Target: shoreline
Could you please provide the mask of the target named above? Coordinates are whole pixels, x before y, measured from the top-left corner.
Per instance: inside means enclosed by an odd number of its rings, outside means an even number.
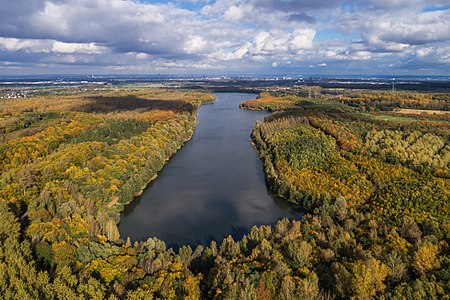
[[[174,152],[169,154],[163,161],[160,168],[153,174],[150,178],[137,192],[133,193],[133,197],[128,201],[121,202],[119,197],[113,205],[107,204],[106,206],[110,209],[114,207],[118,208],[118,211],[120,215],[119,221],[116,224],[117,227],[120,223],[120,220],[124,211],[126,206],[130,204],[138,197],[142,194],[149,185],[151,183],[158,178],[159,174],[170,161],[173,156],[177,154],[179,150],[183,148],[184,145],[192,139],[195,133],[197,126],[198,121],[197,116],[198,111],[202,105],[210,105],[215,103],[216,99],[214,96],[214,100],[202,102],[196,105],[196,109],[191,114],[190,125],[185,129],[185,133],[189,134],[176,149]],[[121,235],[119,239],[124,239]],[[109,203],[111,203],[115,200],[113,200]],[[120,206],[116,205],[120,203]]]

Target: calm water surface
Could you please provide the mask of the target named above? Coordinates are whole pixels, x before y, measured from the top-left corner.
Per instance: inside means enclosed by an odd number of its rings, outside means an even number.
[[[268,113],[239,109],[239,103],[244,100],[254,99],[256,95],[239,93],[216,93],[216,103],[202,106],[198,112],[198,125],[193,137],[168,163],[153,182],[147,187],[141,196],[136,198],[124,211],[119,227],[122,239],[129,236],[134,240],[142,240],[155,236],[172,245],[208,243],[213,239],[220,240],[231,233],[235,238],[239,238],[249,230],[253,225],[272,224],[282,217],[300,218],[301,213],[282,200],[272,196],[266,188],[262,163],[250,142],[250,134],[256,120],[262,120]]]

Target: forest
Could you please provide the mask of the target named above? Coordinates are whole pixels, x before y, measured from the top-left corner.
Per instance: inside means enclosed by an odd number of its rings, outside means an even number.
[[[177,252],[155,237],[142,241],[123,240],[117,229],[121,211],[158,173],[167,161],[192,135],[196,125],[196,111],[201,104],[214,101],[214,95],[205,92],[176,90],[127,90],[43,95],[28,99],[0,100],[0,295],[5,299],[372,299],[450,299],[450,123],[447,114],[400,114],[395,108],[448,111],[449,95],[435,94],[346,91],[340,95],[314,86],[314,99],[305,94],[261,93],[258,99],[242,102],[241,108],[267,110],[274,112],[262,122],[258,122],[250,137],[263,162],[268,186],[282,197],[305,208],[306,212],[300,221],[282,219],[274,225],[254,226],[240,241],[229,237],[206,246],[182,246]]]
[[[275,111],[263,122],[257,123],[252,134],[253,142],[264,164],[267,181],[271,189],[288,201],[300,204],[311,212],[303,217],[301,228],[309,220],[317,223],[318,227],[311,238],[312,269],[319,278],[319,286],[336,298],[370,299],[375,298],[400,299],[448,299],[450,294],[450,254],[448,245],[450,224],[450,116],[448,112],[448,96],[401,92],[393,94],[369,91],[365,93],[346,91],[347,96],[323,95],[314,99],[289,95],[279,95],[261,94],[259,98],[241,103],[241,107]],[[411,114],[406,118],[395,110],[386,111],[386,107],[420,108],[426,110],[443,109],[442,113]],[[428,267],[421,265],[426,255]]]

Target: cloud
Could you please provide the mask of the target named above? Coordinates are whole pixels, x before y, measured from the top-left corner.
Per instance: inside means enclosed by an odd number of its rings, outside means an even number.
[[[41,52],[50,53],[52,46],[52,42],[47,40],[37,40],[27,39],[5,38],[0,38],[0,49],[14,52],[16,51],[37,52]]]
[[[98,46],[94,43],[67,43],[56,41],[53,44],[52,48],[52,52],[59,53],[85,53],[98,54],[107,52],[107,48],[99,46]]]
[[[237,48],[232,50],[233,51],[228,51],[220,50],[209,55],[209,58],[215,60],[222,61],[239,60],[243,58],[244,58],[244,56],[248,54],[250,49],[251,45],[250,43],[246,43],[240,47]]]
[[[16,18],[0,19],[0,36],[27,39],[51,39],[69,43],[98,43],[111,48],[119,52],[135,51],[142,47],[143,52],[157,52],[163,50],[164,52],[170,48],[174,52],[182,52],[184,43],[187,37],[184,35],[183,28],[190,29],[189,17],[194,17],[194,13],[168,5],[160,5],[140,4],[132,1],[110,0],[79,0],[43,1],[37,0],[42,5],[34,5],[29,8],[23,7],[11,13],[16,14]],[[26,18],[29,22],[23,22]]]
[[[305,0],[248,0],[254,7],[258,8],[272,11],[277,10],[288,12],[304,10],[318,9],[331,8],[335,7],[341,1],[337,0],[317,0],[313,1]]]
[[[316,32],[315,30],[311,29],[297,29],[293,32],[292,37],[292,48],[295,50],[305,49],[309,49],[313,48],[313,42]]]
[[[199,36],[192,36],[185,42],[185,46],[184,49],[187,53],[191,54],[194,53],[198,53],[202,51],[205,47],[206,46],[206,42]]]
[[[81,53],[94,54],[105,53],[109,50],[104,47],[96,45],[95,43],[69,43],[61,42],[53,40],[39,40],[27,39],[5,38],[0,38],[0,49],[11,51],[23,51],[27,52],[50,53]]]
[[[314,24],[317,20],[316,14],[322,15],[326,14],[327,10],[334,8],[341,1],[337,0],[322,0],[314,1],[292,0],[217,0],[210,4],[204,6],[201,12],[204,16],[219,18],[233,22],[241,22],[247,24],[256,24],[262,28],[283,28],[290,27],[294,28],[300,24]]]
[[[445,11],[441,11],[425,12],[413,14],[410,18],[393,17],[386,15],[377,18],[373,18],[365,21],[363,25],[365,29],[364,37],[368,43],[377,46],[381,46],[386,45],[386,50],[397,51],[405,50],[405,45],[417,45],[441,42],[450,41],[450,10]],[[388,49],[390,45],[392,49]]]
[[[294,13],[289,15],[288,18],[289,21],[299,22],[314,23],[316,22],[316,19],[313,17],[303,12],[298,12],[300,13]]]
[[[197,69],[202,72],[206,70],[242,71],[246,68],[271,71],[273,62],[277,64],[277,71],[303,69],[310,65],[329,71],[341,72],[341,68],[367,70],[391,65],[390,69],[419,66],[441,64],[439,71],[449,74],[450,20],[450,11],[445,0],[428,1],[424,0],[318,0],[314,1],[298,0],[177,0],[173,2],[153,3],[136,0],[24,0],[18,1],[0,0],[0,64],[17,68],[29,66],[29,70],[47,67],[57,69],[60,64],[65,71],[68,64],[83,71],[90,66],[94,69],[110,71],[166,71]]]
[[[291,33],[287,33],[280,31],[276,30],[268,32],[264,31],[257,34],[254,39],[251,50],[252,53],[258,55],[268,55],[280,53],[287,54],[290,52],[295,53],[302,49],[309,49],[313,48],[313,40],[315,35],[315,31],[311,29],[298,29]]]
[[[330,50],[326,51],[324,56],[329,59],[336,60],[358,61],[359,60],[370,60],[372,57],[372,53],[368,51],[363,51],[357,50],[355,51],[348,49],[344,50]]]
[[[245,16],[247,12],[245,7],[243,6],[236,6],[234,5],[230,7],[225,11],[224,16],[225,19],[231,21],[238,21],[242,20]]]
[[[400,69],[407,66],[433,64],[431,56],[423,54],[432,50],[435,55],[433,59],[445,63],[443,51],[450,43],[450,9],[446,8],[437,10],[429,9],[430,5],[429,1],[419,0],[397,0],[393,1],[381,0],[369,0],[354,3],[350,9],[340,8],[335,11],[335,16],[328,24],[346,34],[359,31],[360,40],[357,40],[346,46],[338,45],[327,50],[324,56],[330,59],[345,61],[359,61],[386,62],[378,65],[392,65]],[[446,1],[437,1],[432,4],[439,6],[438,2]]]

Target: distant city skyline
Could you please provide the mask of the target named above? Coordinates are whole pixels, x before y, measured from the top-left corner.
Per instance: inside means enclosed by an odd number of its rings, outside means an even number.
[[[450,2],[446,0],[367,0],[351,1],[329,0],[184,0],[162,1],[100,0],[22,0],[18,1],[0,0],[0,75],[67,74],[168,74],[191,75],[310,75],[424,75],[450,76]]]

